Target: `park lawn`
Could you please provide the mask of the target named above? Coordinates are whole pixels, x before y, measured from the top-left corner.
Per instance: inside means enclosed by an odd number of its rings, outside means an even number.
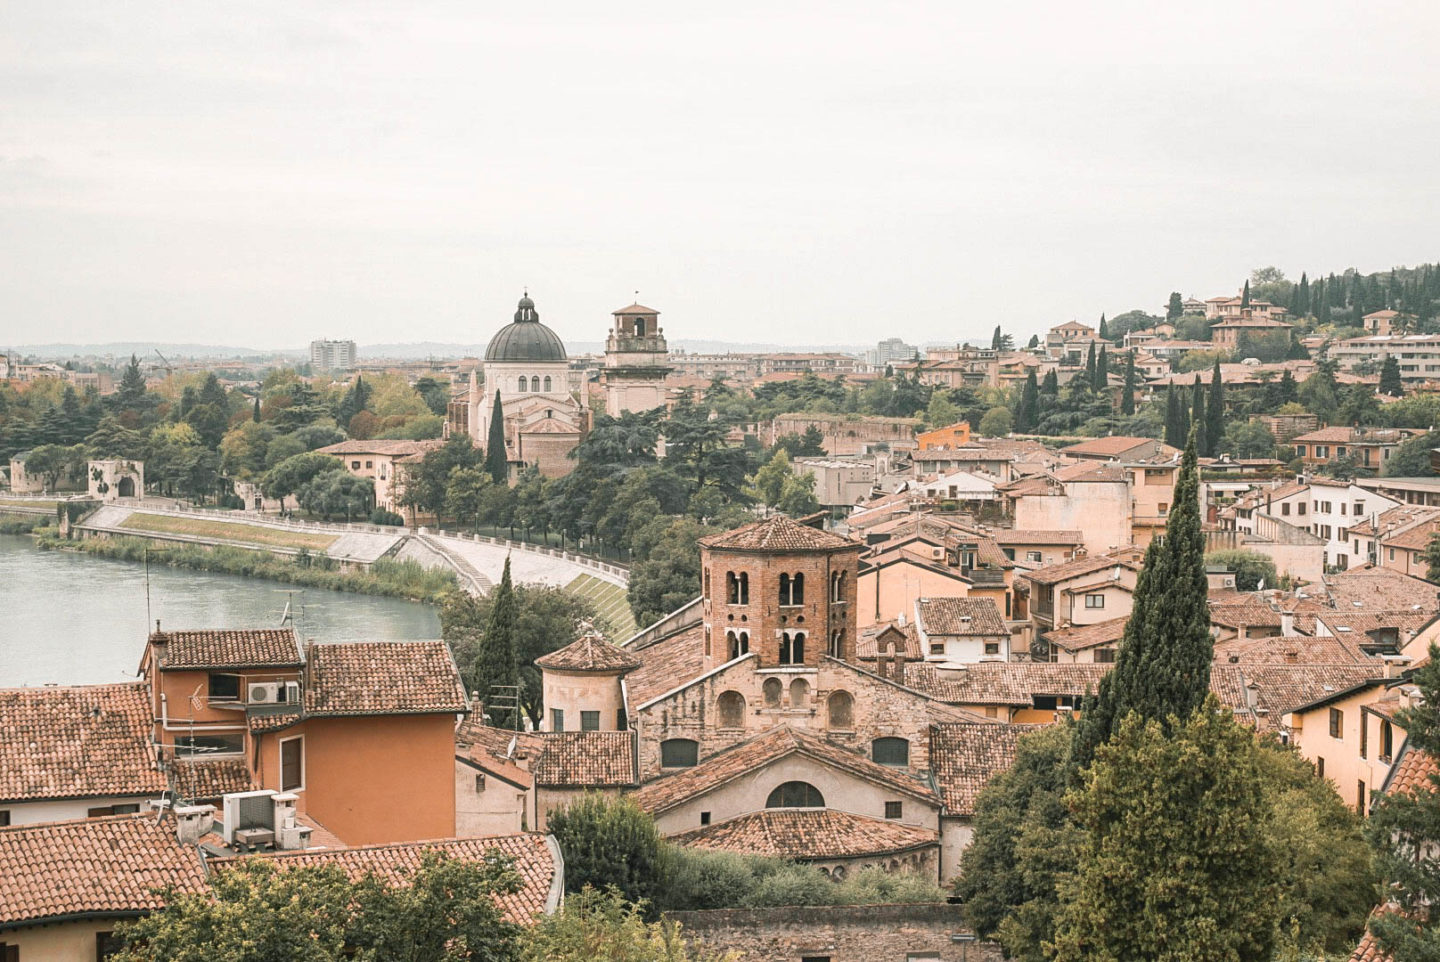
[[[565,590],[587,598],[595,605],[599,614],[613,632],[611,640],[618,643],[628,639],[638,630],[629,606],[627,589],[587,574],[581,574],[566,586]]]
[[[127,517],[118,527],[127,530],[165,534],[179,534],[202,538],[249,543],[258,545],[323,551],[338,541],[338,535],[292,531],[242,523],[199,518],[190,518],[148,514],[137,512]]]
[[[58,501],[51,500],[31,499],[8,499],[0,498],[0,506],[32,508],[44,508],[50,510],[54,510],[58,504]]]

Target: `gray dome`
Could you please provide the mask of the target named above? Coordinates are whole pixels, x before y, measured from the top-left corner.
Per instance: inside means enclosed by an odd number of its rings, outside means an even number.
[[[520,300],[512,323],[499,330],[489,343],[485,355],[486,361],[513,362],[562,362],[567,360],[565,348],[558,335],[541,323],[533,301],[527,295]]]

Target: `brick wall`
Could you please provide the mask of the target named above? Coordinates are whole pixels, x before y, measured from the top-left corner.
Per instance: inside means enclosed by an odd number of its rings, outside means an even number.
[[[944,962],[999,962],[1002,956],[999,946],[988,942],[955,943],[951,935],[966,932],[959,907],[942,903],[860,906],[827,906],[721,910],[670,913],[688,937],[719,951],[737,951],[744,962],[799,962],[803,959],[827,959],[831,962],[904,962],[911,953],[922,958],[929,952]]]

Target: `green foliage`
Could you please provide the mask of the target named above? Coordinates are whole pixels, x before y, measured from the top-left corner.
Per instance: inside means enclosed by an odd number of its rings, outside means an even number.
[[[282,869],[269,859],[251,859],[211,873],[208,893],[166,893],[166,909],[116,929],[127,946],[114,958],[119,962],[315,962],[403,960],[410,962],[508,962],[518,959],[519,927],[502,919],[496,898],[519,891],[520,879],[504,859],[467,863],[427,850],[419,867],[398,886],[371,875],[353,883],[339,867],[319,865]]]
[[[1233,570],[1236,576],[1236,590],[1245,592],[1257,590],[1262,582],[1266,588],[1275,588],[1279,586],[1279,580],[1274,562],[1269,556],[1248,550],[1238,549],[1209,552],[1205,555],[1204,561],[1207,566],[1223,566]]]
[[[525,962],[735,962],[735,954],[717,955],[687,944],[677,923],[668,920],[646,921],[648,903],[629,903],[617,890],[587,888],[569,897],[560,913],[545,918],[525,933],[522,942],[522,957]]]
[[[763,504],[773,507],[779,503],[787,480],[793,477],[791,462],[785,450],[781,447],[771,457],[755,474],[752,481],[752,488],[757,499]]]
[[[1121,400],[1121,412],[1127,416],[1135,414],[1135,395],[1139,387],[1135,363],[1135,351],[1127,353]],[[1033,371],[1028,377],[1033,381]]]
[[[1012,428],[1012,416],[1008,407],[997,406],[990,409],[981,420],[979,427],[979,432],[982,436],[991,437],[1004,437],[1010,435]]]
[[[587,887],[613,887],[629,901],[653,900],[664,895],[664,864],[659,833],[652,818],[629,797],[609,798],[599,793],[589,792],[572,801],[564,808],[552,810],[547,814],[547,827],[560,846],[565,865],[566,892],[578,892]]]
[[[1225,431],[1226,421],[1226,408],[1225,391],[1218,359],[1213,366],[1206,402],[1206,421],[1207,455],[1212,456],[1218,455],[1222,437]]]
[[[371,514],[368,520],[370,524],[384,526],[402,526],[406,523],[402,515],[385,509],[377,508]]]
[[[1101,681],[1097,698],[1089,699],[1076,729],[1075,764],[1083,767],[1093,758],[1096,748],[1109,740],[1121,720],[1134,711],[1143,719],[1163,721],[1172,715],[1183,720],[1199,707],[1208,690],[1214,642],[1209,630],[1208,586],[1204,570],[1204,536],[1201,528],[1194,434],[1184,452],[1163,544],[1153,539],[1147,550],[1114,668]]]
[[[637,624],[649,625],[700,595],[700,562],[697,538],[719,531],[689,518],[672,518],[661,516],[642,526],[635,534],[633,546],[637,561],[632,565],[628,587],[630,605]]]
[[[1024,433],[1032,432],[1038,423],[1040,408],[1040,393],[1035,371],[1032,367],[1027,373],[1013,425],[1014,430]],[[1133,379],[1133,353],[1130,358],[1129,379]],[[1132,396],[1130,413],[1133,413],[1133,398]]]
[[[508,455],[505,442],[504,411],[500,392],[497,388],[494,398],[487,442],[485,466],[495,484],[507,484],[509,477]]]
[[[448,513],[454,516],[447,501],[452,481],[452,472],[456,469],[475,469],[481,464],[482,454],[467,435],[455,434],[439,447],[426,453],[418,464],[410,466],[399,502],[403,505],[433,514],[442,519]],[[469,502],[463,502],[462,506],[469,507]]]
[[[312,515],[317,515],[327,520],[342,517],[347,523],[357,518],[366,518],[375,507],[375,488],[373,479],[350,474],[347,470],[325,472],[303,485],[296,494],[299,505]]]
[[[1379,393],[1394,397],[1402,397],[1405,392],[1401,376],[1398,360],[1394,355],[1387,355],[1382,365],[1379,386]]]
[[[510,567],[510,560],[507,556],[500,583],[494,590],[488,613],[468,679],[487,707],[491,722],[498,727],[519,727],[519,720],[510,709],[490,705],[491,699],[501,695],[496,686],[518,686],[520,682],[516,640],[518,611]]]
[[[1264,782],[1253,732],[1239,725],[1212,695],[1202,710],[1162,721],[1131,713],[1115,730],[1113,740],[1099,748],[1082,786],[1066,798],[1084,832],[1075,871],[1059,881],[1060,907],[1053,946],[1056,958],[1080,960],[1227,960],[1269,962],[1280,917],[1279,853],[1273,852]]]
[[[1223,352],[1212,350],[1192,350],[1184,353],[1175,362],[1176,370],[1181,373],[1189,373],[1207,370],[1216,364],[1229,359]]]
[[[1184,312],[1182,295],[1178,292],[1171,292],[1167,304],[1166,320],[1172,322],[1181,317]]]
[[[337,458],[330,455],[308,452],[288,457],[267,471],[260,482],[263,497],[281,500],[295,494],[315,479],[325,474],[344,471],[344,464]]]

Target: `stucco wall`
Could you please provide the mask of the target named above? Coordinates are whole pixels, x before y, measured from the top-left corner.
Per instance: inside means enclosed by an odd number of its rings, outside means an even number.
[[[10,824],[15,825],[86,818],[90,809],[120,805],[137,804],[140,812],[149,812],[148,802],[159,795],[134,795],[130,796],[111,796],[73,800],[24,802],[0,802],[0,811],[10,812]]]
[[[564,712],[563,722],[565,731],[573,732],[582,730],[582,711],[595,711],[599,713],[599,731],[618,731],[619,712],[624,708],[618,675],[592,672],[565,672],[548,669],[542,671],[542,695],[545,708],[540,730],[547,732],[553,731],[553,710],[560,709]]]
[[[483,774],[473,766],[457,760],[454,767],[455,777],[455,835],[459,837],[491,836],[523,832],[534,823],[533,794],[491,775],[485,775],[478,791],[476,777]]]
[[[1104,554],[1131,541],[1131,502],[1129,486],[1126,482],[1071,483],[1066,486],[1067,494],[1062,496],[1030,496],[1019,498],[1015,504],[1015,530],[1078,530],[1083,533],[1086,549],[1092,554]]]
[[[0,931],[0,944],[18,947],[20,961],[41,960],[48,962],[95,962],[97,955],[97,933],[113,931],[121,920],[79,920],[48,925]]]
[[[907,562],[898,562],[866,572],[860,579],[858,626],[864,628],[881,621],[893,620],[903,612],[907,618],[913,618],[915,605],[920,597],[967,597],[970,593],[970,584],[959,577],[959,572],[948,573],[924,566]]]

